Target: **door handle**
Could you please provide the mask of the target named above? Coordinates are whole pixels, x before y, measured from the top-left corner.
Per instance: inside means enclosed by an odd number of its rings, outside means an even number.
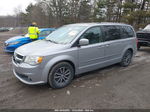
[[[102,48],[106,46],[103,45],[101,45],[97,48]]]
[[[107,44],[106,47],[109,47],[110,45],[111,44]]]

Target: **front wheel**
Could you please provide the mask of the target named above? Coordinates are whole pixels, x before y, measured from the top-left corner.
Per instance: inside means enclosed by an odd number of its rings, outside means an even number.
[[[131,50],[127,50],[124,55],[120,64],[121,66],[125,67],[129,66],[132,60],[132,58],[133,54]]]
[[[74,76],[74,70],[72,66],[72,65],[67,62],[61,62],[57,64],[56,64],[51,70],[49,74],[48,81],[50,85],[52,88],[57,88],[55,89],[60,88],[61,88],[65,87],[70,84]]]

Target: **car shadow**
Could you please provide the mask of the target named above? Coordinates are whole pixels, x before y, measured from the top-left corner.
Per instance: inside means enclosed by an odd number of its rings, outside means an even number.
[[[101,76],[101,73],[102,75],[104,71],[105,72],[110,71],[115,68],[116,70],[116,68],[120,68],[121,66],[117,63],[118,64],[114,64],[106,67],[101,68],[91,71],[80,74],[76,76],[75,75],[75,79],[80,78],[86,76],[91,76],[89,75],[93,76],[93,74],[96,74],[97,76],[97,74],[102,77],[104,77],[108,75],[103,76],[105,75]]]
[[[6,52],[2,51],[1,50],[0,55],[13,56],[14,53],[12,52]]]
[[[142,52],[150,53],[150,47],[141,47],[139,51]]]

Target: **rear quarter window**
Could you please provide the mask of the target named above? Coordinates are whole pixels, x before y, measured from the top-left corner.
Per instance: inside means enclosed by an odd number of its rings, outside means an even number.
[[[133,30],[130,26],[122,26],[121,31],[122,29],[122,36],[120,36],[124,39],[125,38],[130,38],[135,37],[135,34]]]

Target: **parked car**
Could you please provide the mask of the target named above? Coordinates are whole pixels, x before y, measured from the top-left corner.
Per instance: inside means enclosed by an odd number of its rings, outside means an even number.
[[[12,61],[13,63],[13,72],[16,77],[21,81],[26,84],[33,85],[44,83],[48,83],[52,88],[62,88],[70,84],[74,77],[79,74],[97,69],[111,65],[116,63],[120,63],[124,67],[128,66],[131,62],[132,58],[135,54],[137,49],[136,36],[134,29],[130,25],[115,23],[84,23],[80,24],[76,24],[66,25],[60,28],[53,32],[44,40],[39,40],[26,45],[22,46],[15,51]]]
[[[25,34],[27,35],[13,37],[9,39],[6,41],[5,40],[5,44],[4,51],[7,52],[14,52],[16,48],[17,48],[25,44],[32,42],[32,40],[30,39],[28,34]],[[47,36],[53,31],[56,29],[52,28],[44,28],[42,29],[38,29],[40,30],[39,39],[38,37],[39,40],[43,39]]]
[[[144,29],[137,32],[138,44],[138,48],[139,50],[141,46],[149,46],[150,48],[150,24],[148,25],[144,28]]]
[[[5,32],[10,31],[9,28],[3,27],[1,27],[0,30],[0,32]]]

